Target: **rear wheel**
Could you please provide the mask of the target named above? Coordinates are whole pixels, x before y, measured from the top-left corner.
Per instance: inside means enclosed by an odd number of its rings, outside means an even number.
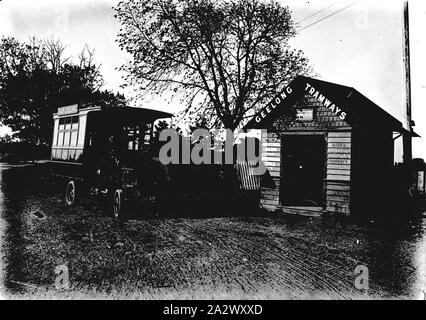
[[[77,194],[76,185],[75,181],[72,180],[68,182],[65,193],[65,201],[68,206],[72,206],[76,204],[77,200]]]
[[[122,216],[123,212],[123,193],[121,189],[116,189],[113,196],[113,216],[116,218],[118,218]]]

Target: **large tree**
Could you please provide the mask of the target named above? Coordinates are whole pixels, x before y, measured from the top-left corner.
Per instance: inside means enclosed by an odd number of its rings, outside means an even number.
[[[296,34],[289,8],[274,1],[250,0],[155,0],[151,1],[139,0],[124,0],[116,6],[116,14],[123,27],[118,36],[118,42],[121,48],[131,54],[132,60],[122,67],[127,73],[127,83],[132,86],[136,85],[146,94],[161,94],[165,92],[175,92],[185,105],[184,116],[197,114],[212,120],[210,124],[235,129],[294,78],[298,74],[308,74],[310,70],[308,61],[300,50],[294,50],[289,47],[288,40]]]
[[[70,58],[64,55],[65,46],[55,39],[39,40],[33,38],[26,42],[21,42],[11,37],[2,37],[0,41],[0,124],[8,126],[15,132],[14,136],[22,141],[39,144],[50,144],[52,135],[52,115],[59,106],[76,103],[92,103],[110,105],[124,102],[124,97],[100,90],[103,80],[99,70],[99,66],[94,63],[93,58],[94,52],[87,47],[83,49],[76,62],[72,62]]]

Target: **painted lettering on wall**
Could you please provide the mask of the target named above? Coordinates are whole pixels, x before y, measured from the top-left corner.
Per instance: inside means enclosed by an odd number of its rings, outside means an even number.
[[[347,114],[340,108],[333,103],[311,85],[308,83],[306,83],[305,92],[307,92],[313,97],[323,104],[325,107],[331,111],[342,120],[345,120]]]
[[[282,92],[275,97],[272,101],[268,103],[266,107],[262,109],[260,113],[255,117],[255,121],[258,123],[263,119],[275,109],[282,104],[287,97],[289,95],[293,92],[292,87],[288,86],[284,88],[283,92]]]

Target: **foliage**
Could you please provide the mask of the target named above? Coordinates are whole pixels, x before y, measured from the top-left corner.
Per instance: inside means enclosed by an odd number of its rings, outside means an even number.
[[[59,106],[77,103],[91,103],[98,102],[109,105],[124,101],[124,97],[100,90],[103,80],[99,70],[99,66],[94,63],[93,58],[94,52],[85,46],[79,56],[77,63],[72,63],[69,57],[64,56],[65,47],[58,40],[50,39],[42,41],[35,38],[30,39],[27,43],[19,41],[12,37],[1,37],[0,42],[0,124],[9,126],[14,132],[14,136],[21,140],[37,144],[50,144],[52,132],[52,113],[56,112]]]
[[[121,48],[131,54],[134,59],[121,68],[127,72],[126,78],[129,85],[139,87],[144,95],[171,92],[183,102],[185,107],[182,117],[192,116],[196,114],[208,120],[210,126],[222,126],[233,130],[242,124],[298,74],[307,75],[310,71],[308,61],[300,50],[294,50],[289,47],[288,40],[295,35],[294,25],[289,8],[274,1],[252,0],[161,0],[155,1],[133,0],[120,1],[116,8],[116,15],[123,27],[117,40]]]

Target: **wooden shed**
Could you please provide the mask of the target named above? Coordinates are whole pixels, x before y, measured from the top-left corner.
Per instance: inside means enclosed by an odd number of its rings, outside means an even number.
[[[381,208],[392,192],[392,170],[394,163],[394,147],[395,133],[407,134],[402,123],[353,88],[306,77],[299,76],[291,83],[267,105],[249,121],[244,129],[266,129],[262,135],[262,160],[275,182],[276,188],[261,188],[261,206],[269,210],[279,209],[291,213],[318,215],[327,212],[349,215]],[[297,115],[295,121],[290,122],[286,121],[288,111],[295,108]]]

